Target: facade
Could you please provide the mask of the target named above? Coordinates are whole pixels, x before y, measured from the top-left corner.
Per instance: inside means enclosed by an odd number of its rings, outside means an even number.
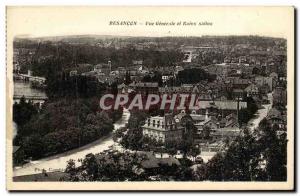
[[[271,77],[265,77],[259,76],[255,78],[255,82],[258,86],[263,87],[261,86],[267,85],[269,87],[269,91],[272,91],[273,87],[273,78]]]
[[[177,123],[172,115],[173,114],[165,114],[165,116],[156,116],[148,118],[145,122],[146,122],[144,126],[142,126],[143,132],[143,136],[146,136],[151,138],[159,142],[166,144],[174,142],[178,142],[182,140],[183,129],[184,129],[178,122]]]
[[[248,97],[253,96],[255,96],[259,95],[259,88],[254,84],[252,84],[248,86],[245,90],[247,94]]]
[[[99,73],[103,73],[108,76],[112,70],[111,63],[111,61],[108,61],[108,64],[103,64],[105,63],[95,65],[94,67],[94,71]]]
[[[130,84],[129,83],[129,87],[133,89],[134,89],[135,92],[141,94],[156,94],[158,91],[158,83],[156,82],[134,82]]]
[[[69,72],[69,75],[70,77],[75,76],[78,74],[77,70],[73,70]]]
[[[238,77],[230,77],[229,79],[231,83],[233,88],[236,89],[245,89],[250,83],[249,79],[242,79]]]
[[[273,102],[275,105],[279,104],[284,106],[287,105],[287,93],[286,89],[285,89],[282,87],[276,87],[273,93]]]
[[[277,126],[278,129],[276,131],[278,136],[279,135],[283,133],[286,132],[287,127],[286,126],[286,115],[283,114],[278,110],[276,108],[272,108],[268,113],[267,118],[266,118],[268,122],[269,122],[272,127]]]

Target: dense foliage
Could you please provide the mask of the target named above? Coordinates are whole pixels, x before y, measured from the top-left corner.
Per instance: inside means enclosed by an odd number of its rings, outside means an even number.
[[[55,154],[79,147],[109,134],[113,129],[113,122],[121,117],[122,113],[122,110],[118,110],[113,112],[109,112],[99,111],[97,99],[62,99],[58,101],[46,103],[40,113],[35,115],[25,124],[18,124],[18,133],[14,141],[14,145],[21,146],[24,154],[22,159],[18,158],[18,160],[24,160],[29,158],[36,159],[54,154]],[[19,116],[17,110],[14,115]],[[26,104],[24,108],[28,107]],[[15,107],[19,107],[17,104]]]
[[[93,65],[101,63],[107,63],[110,59],[113,67],[126,66],[132,65],[132,60],[143,60],[144,64],[148,66],[168,66],[175,65],[176,62],[182,61],[183,55],[180,51],[174,50],[161,51],[152,49],[147,50],[138,50],[134,47],[129,46],[124,48],[118,49],[111,47],[101,47],[84,43],[85,44],[70,44],[66,42],[53,43],[49,41],[45,42],[41,42],[18,40],[20,41],[15,41],[15,48],[31,48],[37,51],[27,64],[31,64],[30,68],[34,74],[47,77],[49,67],[44,65],[49,64],[49,60],[54,61],[53,66],[57,66],[57,71],[74,69],[79,64],[91,64]]]
[[[192,68],[194,69],[186,69],[182,71],[179,72],[177,77],[177,81],[181,84],[194,84],[204,80],[212,81],[215,80],[216,76],[214,75],[212,75],[206,72],[202,69],[198,69]]]
[[[77,167],[74,160],[69,161],[65,171],[70,174],[59,180],[64,181],[128,181],[126,180],[135,181],[161,181],[159,180],[167,181],[171,180],[180,181],[186,181],[191,180],[192,176],[192,170],[189,168],[190,164],[189,160],[183,161],[181,165],[171,164],[173,165],[165,164],[160,164],[160,166],[146,169],[143,168],[143,161],[149,161],[148,157],[144,154],[140,153],[126,153],[114,152],[107,152],[106,154],[102,153],[94,155],[95,154],[88,154],[82,161],[81,166]]]
[[[38,113],[38,108],[31,102],[26,102],[26,101],[24,97],[22,97],[19,103],[15,103],[13,106],[13,121],[19,125],[20,126],[22,126],[30,120],[32,116]]]

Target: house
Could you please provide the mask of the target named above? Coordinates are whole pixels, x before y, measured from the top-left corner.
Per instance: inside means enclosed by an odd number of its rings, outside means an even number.
[[[238,89],[240,88],[236,89],[233,89],[232,91],[232,95],[234,99],[238,99],[242,98],[244,94],[244,90],[242,89]]]
[[[273,81],[272,77],[257,76],[256,78],[255,76],[255,84],[260,87],[265,86],[263,85],[267,85],[269,89],[269,92],[272,91],[273,87]]]
[[[109,75],[112,69],[111,66],[111,60],[110,62],[109,60],[107,64],[103,63],[95,65],[94,67],[94,71],[98,73],[104,73],[105,75]]]
[[[158,93],[158,82],[131,82],[133,83],[129,84],[129,87],[133,89],[136,93],[143,94],[154,94]]]
[[[163,116],[158,116],[150,117],[145,121],[145,125],[142,126],[143,132],[143,136],[149,137],[164,144],[166,144],[174,142],[178,142],[182,140],[182,136],[184,128],[180,125],[180,123],[175,121],[175,119],[172,114],[166,114]]]
[[[219,127],[218,123],[217,123],[216,119],[215,119],[212,117],[208,117],[208,116],[207,114],[204,120],[205,121],[202,121],[198,123],[195,124],[196,127],[198,131],[196,132],[199,134],[203,131],[205,127],[207,127],[212,131],[214,131],[218,129]]]
[[[215,131],[210,134],[212,138],[212,140],[218,141],[226,139],[229,139],[229,141],[233,141],[236,137],[240,135],[241,132],[239,128],[237,127],[229,128],[231,127],[227,127],[225,128],[221,128]]]
[[[130,93],[134,90],[132,89],[127,85],[123,83],[117,86],[118,90],[119,95],[120,94],[125,94]]]
[[[70,77],[75,76],[78,74],[77,71],[78,70],[73,70],[69,72],[69,75]]]
[[[277,87],[274,89],[273,96],[273,104],[275,105],[279,105],[286,106],[287,102],[287,92],[285,88],[281,87]]]
[[[201,122],[194,124],[197,129],[196,133],[194,135],[194,142],[197,143],[202,143],[200,142],[211,140],[210,134],[213,132],[215,132],[219,127],[219,125],[217,121],[214,117],[208,117],[208,115],[206,115],[205,120]]]
[[[249,79],[244,79],[237,77],[226,77],[226,79],[224,81],[225,86],[223,86],[227,88],[225,89],[244,89],[251,83]]]
[[[221,126],[220,124],[220,128],[239,128],[238,119],[236,114],[234,113],[232,113],[230,114],[225,117],[223,122],[225,123]]]
[[[183,84],[181,85],[182,93],[191,93],[193,89],[194,85],[190,84]]]
[[[278,74],[276,72],[272,72],[271,74],[270,72],[269,78],[270,76],[273,80],[274,81],[278,81]]]
[[[170,87],[166,86],[164,87],[160,87],[158,88],[158,92],[161,94],[176,94],[180,93],[185,94],[189,94],[199,92],[199,91],[196,86],[195,86],[188,84],[184,84],[180,86]]]
[[[135,65],[140,65],[138,66],[143,65],[143,60],[132,60],[132,64]]]
[[[253,70],[253,66],[242,66],[242,73],[244,76],[248,76],[248,77],[252,75]]]
[[[179,74],[177,73],[184,70],[185,69],[181,66],[176,66],[175,69],[175,74]]]
[[[272,108],[268,113],[267,117],[266,118],[269,123],[270,121],[270,123],[272,126],[277,125],[279,129],[284,129],[286,126],[286,124],[285,124],[283,116],[280,111],[275,108]]]
[[[124,67],[118,67],[117,70],[118,71],[120,75],[125,75],[126,73],[126,68]]]
[[[198,100],[201,101],[205,101],[203,100],[209,101],[213,100],[213,96],[210,94],[203,92],[202,92],[198,94]]]
[[[174,76],[173,71],[171,70],[162,70],[161,72],[162,78],[162,82],[164,82],[164,83]]]
[[[232,81],[231,79],[232,85],[232,87],[236,89],[245,89],[250,83],[249,79],[244,79],[236,77],[233,77]]]
[[[187,114],[185,110],[183,110],[178,114],[174,116],[174,117],[177,122],[181,122],[181,123],[187,120],[187,119],[191,121],[195,124],[199,123],[204,121],[206,117],[205,115],[197,114],[197,111],[193,110],[190,114]]]
[[[199,101],[198,103],[199,109],[198,113],[201,114],[206,114],[206,110],[208,109],[209,114],[213,113],[218,114],[222,114],[223,117],[232,113],[236,113],[239,105],[239,110],[243,108],[247,108],[247,102],[241,101],[239,101],[239,103],[236,101],[230,100],[227,100],[223,101]]]
[[[259,95],[259,89],[257,85],[253,84],[249,85],[246,89],[245,87],[245,92],[246,92],[248,97],[255,96]]]

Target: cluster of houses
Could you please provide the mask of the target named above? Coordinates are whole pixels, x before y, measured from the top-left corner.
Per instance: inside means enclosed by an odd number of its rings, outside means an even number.
[[[225,139],[232,140],[239,135],[240,129],[238,121],[237,104],[233,102],[228,103],[230,104],[216,103],[210,102],[202,107],[199,111],[192,111],[190,114],[183,110],[176,114],[172,113],[168,113],[163,116],[152,116],[146,119],[145,123],[142,127],[143,131],[143,135],[151,138],[166,145],[172,143],[177,143],[182,141],[182,134],[186,131],[184,124],[188,121],[192,122],[194,126],[193,134],[192,138],[195,145],[206,147],[213,145],[217,142],[221,141]],[[246,107],[246,103],[240,105],[240,108]],[[205,114],[201,114],[201,111],[205,111]],[[215,149],[218,151],[219,149]]]
[[[128,67],[121,67],[113,68],[112,65],[111,61],[108,61],[108,63],[102,63],[94,65],[88,64],[80,64],[76,67],[82,68],[83,67],[89,68],[86,71],[80,72],[76,69],[69,72],[70,77],[71,76],[79,75],[95,78],[98,82],[102,83],[106,83],[110,85],[115,82],[120,83],[124,82],[124,78],[125,78],[127,73],[130,77],[130,81],[141,81],[146,75],[150,74],[149,70],[143,66],[142,61],[136,60],[134,60],[132,66]]]
[[[286,104],[286,89],[284,85],[286,81],[286,75],[280,74],[277,62],[272,59],[259,59],[248,56],[241,56],[239,57],[226,57],[223,63],[210,65],[200,67],[208,73],[216,75],[216,80],[212,82],[204,80],[196,84],[189,84],[171,85],[166,81],[176,79],[179,72],[186,69],[199,68],[199,66],[193,65],[189,59],[185,59],[186,62],[180,65],[165,67],[147,67],[142,60],[133,60],[131,66],[113,68],[110,61],[106,64],[99,64],[94,66],[92,70],[81,73],[81,75],[94,77],[100,82],[111,84],[116,81],[119,94],[128,94],[133,93],[145,95],[152,94],[167,95],[178,94],[196,94],[200,109],[191,111],[185,111],[185,110],[167,113],[163,116],[153,116],[148,118],[142,127],[144,135],[152,138],[163,143],[170,143],[182,140],[182,135],[185,130],[183,124],[187,119],[194,123],[196,130],[193,137],[195,143],[204,149],[210,147],[217,151],[222,147],[222,143],[223,139],[232,140],[240,134],[239,115],[239,110],[247,107],[246,98],[250,97],[255,101],[258,106],[269,103],[268,93],[273,93],[273,105],[283,105],[283,108],[274,107],[269,113],[268,120],[284,129],[286,122],[284,112],[284,108]],[[202,51],[209,51],[215,49],[212,47],[186,48],[182,50],[193,56],[187,58],[195,58],[195,53]],[[160,74],[162,84],[158,81],[146,82],[143,79],[148,76],[152,77],[155,71]],[[71,71],[69,75],[74,75],[79,74],[75,71]],[[127,76],[130,82],[126,81]]]

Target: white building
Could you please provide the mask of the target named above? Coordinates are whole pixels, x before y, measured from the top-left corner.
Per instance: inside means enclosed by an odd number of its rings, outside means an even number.
[[[146,122],[144,126],[142,126],[143,132],[143,136],[146,136],[156,140],[165,144],[168,143],[177,142],[182,140],[183,127],[178,123],[180,122],[176,122],[172,115],[173,114],[167,114],[164,116],[157,116],[146,119]]]

